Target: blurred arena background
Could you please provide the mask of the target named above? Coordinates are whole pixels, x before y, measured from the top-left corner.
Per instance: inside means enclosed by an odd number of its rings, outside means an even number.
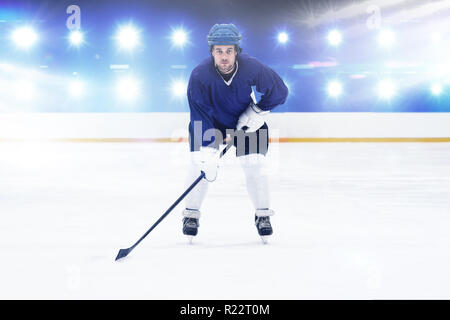
[[[243,33],[243,50],[267,64],[279,73],[289,86],[290,94],[287,102],[273,112],[450,112],[448,88],[450,77],[449,45],[450,27],[447,22],[450,11],[450,1],[405,0],[383,1],[276,1],[261,0],[121,1],[80,1],[2,1],[0,12],[0,112],[188,112],[186,88],[191,70],[209,55],[205,36],[214,23],[234,23]]]

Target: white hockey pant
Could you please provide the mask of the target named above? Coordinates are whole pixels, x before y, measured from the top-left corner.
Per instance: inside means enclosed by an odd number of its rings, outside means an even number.
[[[273,211],[269,210],[270,204],[268,182],[268,175],[266,167],[266,159],[264,155],[260,154],[252,154],[239,157],[239,160],[245,174],[248,193],[255,208],[257,215],[272,215]],[[199,211],[204,200],[210,183],[203,178],[192,191],[185,197],[185,207],[192,210]],[[199,152],[193,151],[195,152],[191,152],[191,162],[186,185],[189,185],[200,175],[201,171]],[[185,210],[183,214],[185,215],[189,215],[189,211]]]

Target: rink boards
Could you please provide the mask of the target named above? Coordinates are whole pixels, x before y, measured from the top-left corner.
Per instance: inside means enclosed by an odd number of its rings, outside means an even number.
[[[0,115],[0,141],[16,141],[34,139],[41,139],[72,142],[182,142],[187,141],[187,127],[189,120],[189,113],[5,113]],[[272,142],[430,142],[450,142],[450,113],[271,113],[267,117]]]

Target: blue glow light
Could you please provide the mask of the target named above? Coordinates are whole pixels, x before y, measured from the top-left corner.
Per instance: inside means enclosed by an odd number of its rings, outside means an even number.
[[[80,46],[84,41],[84,36],[82,32],[78,30],[77,30],[70,32],[69,38],[70,44],[73,46]]]
[[[179,98],[184,98],[186,95],[187,89],[187,85],[186,81],[182,80],[174,80],[171,85],[171,91],[174,97]]]
[[[342,41],[342,34],[337,30],[333,30],[328,33],[328,37],[327,38],[330,45],[334,46],[338,46]]]
[[[188,36],[186,31],[180,28],[173,31],[171,38],[172,43],[173,45],[178,47],[182,47],[186,44],[188,40]]]
[[[139,30],[135,27],[133,25],[129,24],[130,25],[125,25],[120,27],[116,35],[116,40],[120,49],[131,50],[138,46],[140,42],[139,35],[140,34]]]
[[[279,33],[277,38],[279,43],[284,44],[286,44],[288,42],[289,38],[288,34],[285,32],[281,32]]]
[[[381,30],[378,36],[378,42],[380,46],[387,48],[391,47],[394,43],[395,41],[395,37],[394,33],[390,30]]]
[[[430,88],[431,93],[432,95],[437,96],[441,95],[443,91],[443,88],[441,84],[439,83],[433,83]]]
[[[74,80],[69,83],[68,89],[70,96],[77,98],[78,98],[82,97],[85,93],[85,86],[83,82],[79,80]]]
[[[25,26],[24,27],[20,27],[13,31],[12,35],[12,39],[16,46],[23,49],[27,49],[34,45],[37,42],[38,38],[37,34],[31,27]]]
[[[140,85],[137,79],[133,77],[129,76],[119,79],[116,85],[116,89],[118,97],[122,100],[125,101],[129,102],[133,101],[139,96],[140,92]]]
[[[396,87],[394,83],[390,79],[386,79],[379,82],[377,89],[378,94],[380,98],[384,100],[388,100],[392,98],[396,93]]]
[[[342,85],[340,82],[336,81],[332,81],[328,83],[327,89],[328,95],[335,98],[339,97],[342,93]]]

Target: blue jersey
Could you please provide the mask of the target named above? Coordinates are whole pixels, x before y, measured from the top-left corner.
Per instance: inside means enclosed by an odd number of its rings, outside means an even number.
[[[270,110],[285,102],[288,94],[288,90],[282,79],[273,70],[247,54],[238,54],[236,58],[236,64],[237,70],[230,82],[226,83],[215,67],[214,60],[212,56],[201,63],[192,71],[189,82],[187,92],[188,100],[190,108],[190,119],[192,124],[196,121],[202,121],[202,136],[205,131],[217,126],[235,129],[240,115],[244,112],[251,102],[252,85],[256,87],[256,91],[262,94],[260,101],[258,103],[259,108],[263,110]],[[202,139],[202,145],[205,146],[211,143]]]

